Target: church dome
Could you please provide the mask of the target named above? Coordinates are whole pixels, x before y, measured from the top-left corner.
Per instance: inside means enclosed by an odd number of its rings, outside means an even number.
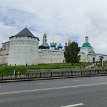
[[[58,50],[59,48],[63,48],[63,47],[60,42],[58,46],[57,45]]]
[[[50,48],[49,44],[47,42],[45,47],[48,49]]]
[[[56,47],[56,43],[53,42],[51,43],[50,44],[51,47]]]
[[[84,42],[86,43],[83,43],[82,47],[91,47],[90,43],[88,42]]]
[[[52,47],[56,47],[56,45],[54,44],[49,45]]]
[[[85,43],[83,43],[82,47],[91,47],[90,43],[88,41],[88,36],[85,36]]]

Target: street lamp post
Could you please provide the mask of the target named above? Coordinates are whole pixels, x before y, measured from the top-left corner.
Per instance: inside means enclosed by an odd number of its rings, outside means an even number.
[[[65,60],[63,60],[63,67],[64,69]]]
[[[103,59],[104,57],[103,56],[99,56],[100,62],[101,63],[101,67],[103,67]]]

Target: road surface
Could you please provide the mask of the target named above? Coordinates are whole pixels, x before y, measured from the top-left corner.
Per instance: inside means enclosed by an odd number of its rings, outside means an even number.
[[[105,76],[100,76],[98,77],[88,77],[74,78],[64,79],[46,80],[30,81],[22,82],[4,83],[0,83],[0,107],[107,107],[107,77]]]

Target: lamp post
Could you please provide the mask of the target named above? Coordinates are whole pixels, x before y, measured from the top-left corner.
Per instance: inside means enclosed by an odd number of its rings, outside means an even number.
[[[93,63],[95,67],[95,58],[93,56]]]
[[[99,56],[100,62],[101,63],[101,67],[103,67],[103,59],[104,57],[103,56]]]
[[[64,69],[65,60],[63,60],[63,67]]]

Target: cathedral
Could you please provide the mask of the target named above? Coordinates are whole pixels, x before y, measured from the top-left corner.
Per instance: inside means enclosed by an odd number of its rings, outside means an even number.
[[[15,35],[10,37],[9,36],[9,41],[2,43],[2,48],[0,50],[0,65],[16,66],[21,65],[27,66],[28,65],[49,64],[47,63],[63,63],[65,61],[64,54],[64,48],[61,43],[57,44],[54,40],[49,44],[47,40],[47,36],[45,33],[43,36],[43,40],[42,45],[39,46],[39,38],[34,36],[29,30],[26,26],[25,28]],[[107,55],[99,54],[95,53],[94,49],[88,41],[88,36],[86,36],[85,39],[85,41],[82,46],[79,53],[80,57],[80,62],[88,62],[99,61],[99,58],[102,57],[103,57],[103,61],[107,61]],[[67,45],[69,45],[70,41],[69,40],[68,44],[66,42],[65,46]]]

